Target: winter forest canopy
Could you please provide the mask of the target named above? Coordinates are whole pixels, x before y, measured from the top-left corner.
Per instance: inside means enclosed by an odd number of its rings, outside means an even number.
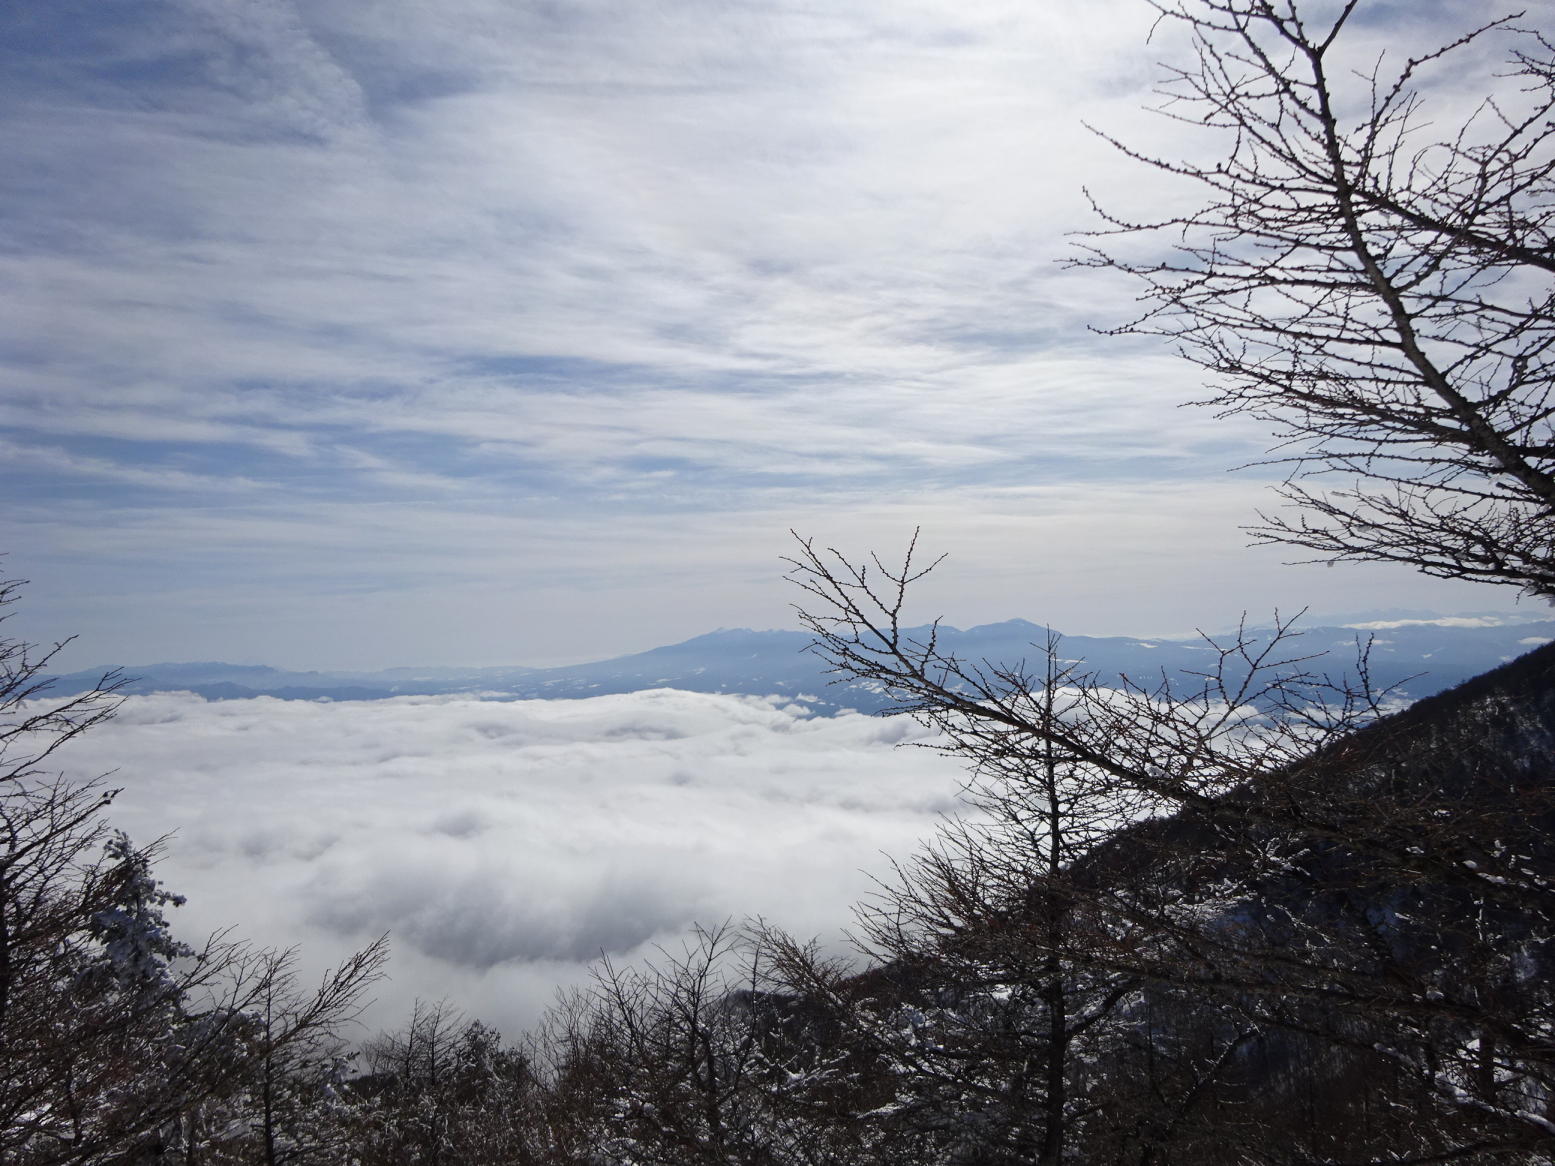
[[[400,1025],[372,1036],[352,1025],[393,966],[386,936],[316,980],[298,975],[295,953],[260,950],[228,932],[197,942],[177,929],[177,895],[156,880],[158,850],[113,828],[114,787],[134,774],[84,781],[61,774],[61,757],[115,714],[118,676],[75,696],[46,689],[51,656],[13,637],[0,644],[0,1160],[20,1166],[151,1163],[895,1164],[1549,1162],[1555,1154],[1555,651],[1548,647],[1405,710],[1355,662],[1307,653],[1294,620],[1209,640],[1201,669],[1104,680],[1050,635],[1017,660],[968,657],[905,615],[914,590],[954,569],[915,542],[901,553],[841,553],[802,535],[787,549],[800,617],[836,677],[870,686],[962,775],[965,809],[905,855],[856,910],[856,951],[842,956],[769,920],[706,921],[689,943],[644,966],[606,961],[527,1033],[503,1035],[450,1002],[420,1002]],[[1132,281],[1139,314],[1098,324],[1123,344],[1161,337],[1203,372],[1206,427],[1249,416],[1275,431],[1280,485],[1254,535],[1324,560],[1404,564],[1431,575],[1555,600],[1555,443],[1550,276],[1555,270],[1555,47],[1531,16],[1483,14],[1416,58],[1377,52],[1376,30],[1398,11],[1368,1],[1186,0],[1157,6],[1167,44],[1160,113],[1202,133],[1202,152],[1165,156],[1121,135],[1115,148],[1179,192],[1144,214],[1094,190],[1096,225],[1078,240],[1075,275]]]

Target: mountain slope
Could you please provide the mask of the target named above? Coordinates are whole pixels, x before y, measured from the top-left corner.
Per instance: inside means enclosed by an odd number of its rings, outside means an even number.
[[[806,632],[724,629],[647,651],[601,661],[551,668],[504,667],[475,669],[402,667],[376,672],[290,672],[262,666],[215,663],[154,664],[125,668],[128,693],[185,690],[213,699],[237,699],[261,695],[289,699],[368,700],[395,696],[469,693],[504,699],[569,698],[669,687],[704,692],[807,697],[819,712],[848,708],[877,712],[889,703],[878,693],[855,685],[832,685],[821,660],[806,650],[811,640]],[[1371,638],[1370,667],[1373,683],[1414,700],[1448,688],[1555,639],[1555,620],[1487,626],[1420,620],[1358,628],[1323,626],[1308,629],[1297,643],[1300,653],[1331,653],[1318,667],[1338,673],[1352,670],[1358,643]],[[1142,682],[1207,667],[1215,653],[1204,639],[1065,636],[1059,654],[1082,661],[1108,684],[1123,675]],[[1038,659],[1047,629],[1022,619],[964,629],[938,628],[940,649],[967,659],[1009,664]],[[90,685],[102,674],[100,668],[57,677],[60,689]]]

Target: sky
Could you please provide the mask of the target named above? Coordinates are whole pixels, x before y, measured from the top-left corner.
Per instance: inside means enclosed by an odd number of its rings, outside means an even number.
[[[223,929],[264,946],[297,947],[305,983],[387,931],[391,934],[390,980],[378,987],[367,1030],[401,1024],[415,999],[443,1000],[517,1038],[566,987],[588,984],[591,964],[603,953],[622,965],[677,948],[692,928],[759,916],[841,953],[851,906],[891,876],[886,855],[906,860],[957,802],[962,767],[952,758],[910,745],[932,739],[912,721],[852,715],[815,717],[779,699],[656,690],[580,700],[501,702],[427,696],[372,702],[205,701],[183,692],[130,697],[114,720],[72,742],[54,758],[74,778],[113,772],[112,822],[140,845],[169,834],[154,874],[188,901],[169,917],[186,943]]]
[[[1124,211],[1152,211],[1179,196],[1095,138],[1081,122],[1167,150],[1192,131],[1145,112],[1159,63],[1181,49],[1141,1],[903,0],[22,0],[0,9],[0,473],[4,573],[32,581],[12,630],[42,642],[79,634],[63,666],[212,658],[302,668],[563,663],[638,650],[725,626],[794,627],[781,561],[793,529],[856,554],[900,551],[914,528],[950,561],[920,592],[921,614],[964,626],[1019,616],[1077,633],[1162,634],[1231,626],[1241,611],[1499,610],[1515,596],[1379,567],[1290,567],[1286,551],[1245,547],[1271,471],[1229,472],[1267,447],[1258,426],[1182,406],[1200,393],[1198,372],[1158,346],[1094,333],[1129,316],[1131,288],[1063,265],[1074,232],[1094,225],[1082,188]],[[1478,4],[1369,4],[1361,50],[1461,26]]]

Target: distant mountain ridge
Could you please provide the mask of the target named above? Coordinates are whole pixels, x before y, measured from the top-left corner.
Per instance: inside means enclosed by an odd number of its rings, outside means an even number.
[[[781,630],[721,629],[680,642],[597,662],[546,668],[517,666],[480,668],[398,667],[374,672],[288,671],[265,666],[206,662],[153,664],[124,668],[126,693],[189,691],[213,701],[261,696],[306,700],[377,700],[396,696],[466,694],[498,699],[574,698],[673,687],[698,692],[804,697],[819,712],[882,710],[889,703],[880,693],[856,684],[831,684],[823,662],[809,651],[809,633]],[[1427,617],[1425,612],[1388,620],[1380,617],[1346,626],[1307,627],[1298,643],[1300,654],[1333,651],[1325,668],[1337,674],[1352,666],[1357,639],[1371,637],[1370,672],[1376,687],[1399,686],[1400,695],[1417,700],[1453,686],[1555,639],[1555,620],[1494,622],[1498,617]],[[1081,660],[1107,682],[1124,674],[1145,683],[1156,676],[1205,668],[1213,652],[1201,637],[1063,636],[1060,652],[1065,659]],[[1008,664],[1037,659],[1048,632],[1044,626],[1017,619],[962,630],[942,624],[938,630],[941,649],[966,659]],[[59,690],[90,686],[104,669],[89,669],[53,677]]]

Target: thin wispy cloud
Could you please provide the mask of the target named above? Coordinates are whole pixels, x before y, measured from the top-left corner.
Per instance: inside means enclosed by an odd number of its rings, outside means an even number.
[[[612,539],[614,575],[654,590],[665,561],[695,559],[719,610],[770,611],[749,561],[709,562],[696,548],[709,527],[883,537],[862,519],[888,506],[963,546],[988,492],[1030,487],[1097,495],[1085,516],[1110,573],[1145,578],[1119,499],[1182,536],[1165,578],[1183,587],[1258,498],[1258,476],[1241,480],[1241,507],[1226,506],[1219,475],[1262,451],[1265,434],[1177,408],[1197,392],[1192,372],[1159,349],[1090,333],[1127,315],[1129,288],[1061,267],[1070,232],[1092,224],[1082,185],[1148,213],[1175,195],[1085,130],[1083,120],[1174,150],[1192,131],[1144,113],[1156,60],[1176,47],[1133,0],[1067,6],[854,0],[836,5],[165,0],[116,7],[66,0],[1,14],[0,221],[9,242],[0,253],[0,417],[15,444],[46,451],[0,464],[5,483],[30,504],[0,530],[12,566],[52,595],[39,637],[103,627],[102,611],[122,599],[141,613],[96,640],[105,659],[166,655],[148,633],[177,621],[165,574],[200,580],[207,655],[232,654],[250,635],[220,602],[272,577],[292,580],[287,602],[342,637],[270,636],[279,663],[331,665],[374,630],[329,608],[346,553],[383,544],[350,564],[403,603],[441,570],[444,588],[473,596],[482,570],[509,554],[537,576],[507,574],[504,605],[539,611],[549,578],[586,579]],[[699,632],[707,600],[593,591],[609,612],[635,606],[651,622],[623,638],[619,620],[537,617],[547,653],[600,654]],[[469,659],[505,609],[469,605],[439,659]],[[1037,509],[998,536],[1033,548],[1064,547],[1053,511]],[[1095,605],[1036,612],[1023,602],[1040,583],[1011,589],[1003,612],[1109,628]],[[1183,622],[1141,582],[1126,606],[1160,628]],[[965,569],[976,573],[1012,558],[1006,541],[977,543]],[[1443,593],[1396,575],[1412,604]],[[1182,510],[1182,484],[1203,483],[1204,503]]]

